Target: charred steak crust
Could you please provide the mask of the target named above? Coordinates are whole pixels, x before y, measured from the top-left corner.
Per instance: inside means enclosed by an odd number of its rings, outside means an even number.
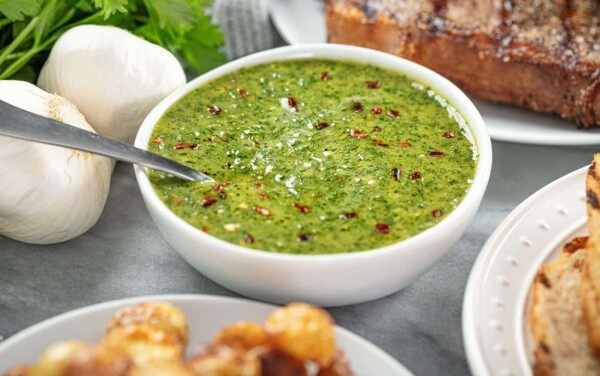
[[[555,113],[584,127],[600,126],[600,0],[389,0],[325,0],[329,42],[358,45],[392,53],[420,63],[447,77],[466,91],[487,100],[529,108],[540,112]]]

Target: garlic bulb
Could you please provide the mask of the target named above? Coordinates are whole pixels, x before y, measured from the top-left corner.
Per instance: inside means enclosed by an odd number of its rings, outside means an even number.
[[[62,96],[73,102],[99,134],[127,142],[132,142],[144,118],[156,104],[186,82],[184,71],[175,57],[166,49],[146,41],[124,30],[111,26],[83,25],[71,29],[62,35],[55,44],[42,70],[38,80],[38,86],[45,90]]]
[[[40,244],[47,244],[69,240],[83,233],[95,224],[101,214],[107,198],[112,170],[112,161],[108,158],[69,149],[0,136],[0,230],[0,234],[24,242]],[[22,109],[90,131],[94,131],[73,104],[61,97],[49,94],[29,83],[20,81],[0,81],[0,99]]]

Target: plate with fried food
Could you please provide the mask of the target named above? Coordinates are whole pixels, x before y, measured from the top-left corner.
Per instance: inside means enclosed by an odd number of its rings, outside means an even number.
[[[534,6],[529,2],[434,1],[378,0],[271,0],[270,14],[275,27],[289,44],[321,43],[325,42],[355,45],[381,50],[417,62],[445,76],[470,95],[485,121],[492,139],[517,143],[548,145],[600,145],[600,81],[598,77],[600,66],[597,49],[600,33],[596,26],[600,21],[600,3],[574,0],[568,9],[566,3],[540,2]],[[559,22],[565,14],[570,14],[569,21]]]
[[[500,225],[485,244],[470,274],[463,303],[463,335],[469,364],[475,375],[600,375],[600,154],[596,154],[591,165],[568,174],[535,193],[515,209]]]
[[[281,307],[239,299],[198,295],[166,295],[142,297],[107,302],[69,312],[35,325],[17,334],[0,344],[0,374],[11,376],[64,375],[145,376],[155,375],[196,376],[204,375],[217,376],[260,376],[313,375],[318,376],[389,375],[412,375],[409,371],[382,350],[358,336],[335,325],[330,315],[323,309],[302,303],[294,303]]]

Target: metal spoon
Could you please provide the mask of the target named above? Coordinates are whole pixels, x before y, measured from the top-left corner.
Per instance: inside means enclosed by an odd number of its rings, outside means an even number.
[[[101,155],[122,161],[141,165],[166,172],[178,178],[206,183],[212,183],[213,179],[181,164],[153,153],[135,147],[129,144],[109,138],[23,110],[0,100],[0,135],[6,136],[79,150]]]

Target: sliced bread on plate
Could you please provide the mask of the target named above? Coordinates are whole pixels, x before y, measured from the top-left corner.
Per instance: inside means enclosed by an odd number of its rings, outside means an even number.
[[[600,358],[600,206],[599,202],[600,196],[600,154],[596,154],[588,171],[586,182],[586,195],[589,238],[588,250],[583,276],[581,291],[583,306],[584,318],[588,331],[589,342],[597,357]]]
[[[530,321],[535,344],[534,354],[535,358],[534,372],[535,376],[563,375],[600,375],[600,365],[589,345],[587,334],[587,327],[583,317],[582,301],[580,296],[582,277],[587,252],[586,247],[587,237],[580,237],[565,245],[559,260],[554,263],[542,266],[536,276],[533,288],[533,303],[530,315]]]

